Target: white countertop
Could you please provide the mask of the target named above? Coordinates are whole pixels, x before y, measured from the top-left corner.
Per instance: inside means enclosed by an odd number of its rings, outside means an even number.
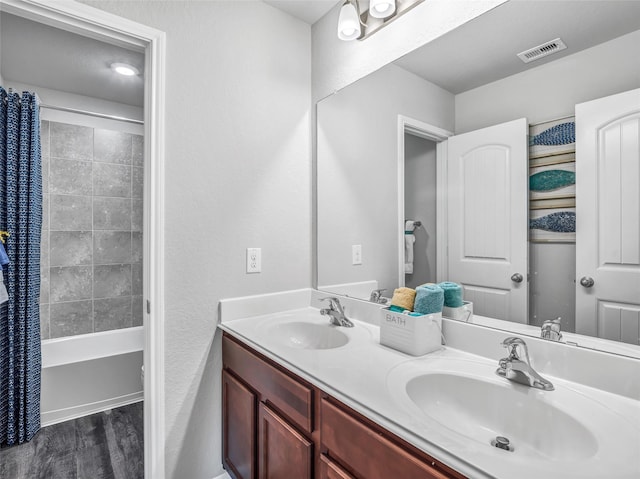
[[[224,320],[218,327],[255,349],[435,458],[471,478],[556,478],[569,479],[601,478],[634,479],[640,478],[640,401],[554,377],[544,375],[556,385],[555,392],[544,392],[530,388],[533,394],[553,394],[554,402],[573,394],[608,406],[608,410],[619,417],[624,417],[632,438],[636,439],[637,451],[627,444],[631,454],[623,455],[627,464],[619,471],[612,470],[607,461],[566,459],[554,457],[538,457],[535,461],[516,453],[510,453],[464,437],[449,429],[428,421],[399,398],[398,373],[419,369],[428,370],[432,365],[442,364],[443,360],[470,361],[497,381],[505,380],[492,374],[498,364],[495,360],[447,347],[418,358],[379,345],[379,327],[366,322],[354,320],[355,328],[339,328],[350,340],[346,345],[338,348],[320,350],[300,349],[292,347],[274,337],[268,330],[275,322],[301,321],[326,324],[328,319],[320,315],[317,308],[305,307],[276,312],[278,305],[273,304],[265,309],[269,314],[241,317],[231,314],[233,320]],[[615,438],[606,438],[602,443],[615,444]],[[258,306],[250,308],[251,314],[261,310]],[[607,451],[606,446],[601,446],[603,453]],[[570,415],[571,405],[566,405]]]

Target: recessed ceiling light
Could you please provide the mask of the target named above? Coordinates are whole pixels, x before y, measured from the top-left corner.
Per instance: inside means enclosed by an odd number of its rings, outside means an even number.
[[[115,72],[124,76],[134,76],[139,74],[139,70],[133,66],[123,63],[112,63],[110,67]]]

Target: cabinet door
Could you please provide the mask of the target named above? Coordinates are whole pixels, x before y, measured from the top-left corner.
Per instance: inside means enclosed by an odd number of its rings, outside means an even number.
[[[311,474],[313,458],[313,452],[312,443],[299,433],[274,411],[264,404],[260,402],[259,411],[258,447],[259,467],[259,479],[311,479]]]
[[[255,446],[256,416],[256,397],[249,389],[223,369],[222,375],[223,397],[223,461],[226,469],[237,479],[255,479],[256,475]]]
[[[347,472],[326,456],[321,454],[320,459],[320,470],[319,479],[356,479],[352,475]]]

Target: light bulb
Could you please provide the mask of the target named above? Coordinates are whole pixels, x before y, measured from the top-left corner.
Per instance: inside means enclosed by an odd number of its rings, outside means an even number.
[[[371,0],[369,10],[370,15],[376,18],[386,18],[390,16],[395,13],[396,7],[395,0]]]
[[[134,76],[139,74],[139,70],[130,65],[123,63],[114,63],[110,66],[113,71],[119,74],[125,76]]]
[[[350,40],[357,39],[361,34],[360,22],[358,12],[356,6],[348,0],[342,7],[340,11],[338,25],[338,37],[342,40],[348,41]]]

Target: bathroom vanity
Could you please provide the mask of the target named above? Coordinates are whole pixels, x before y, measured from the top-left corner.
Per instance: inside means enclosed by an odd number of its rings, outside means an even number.
[[[418,358],[379,345],[379,305],[340,297],[354,328],[336,327],[320,314],[322,293],[310,289],[221,301],[221,318],[223,362],[223,464],[234,478],[441,478],[519,478],[628,479],[640,477],[640,360],[601,353],[527,337],[526,341],[534,368],[555,387],[551,392],[514,383],[496,374],[500,359],[509,353],[501,345],[509,333],[451,320],[442,320],[447,347]],[[506,436],[512,443],[506,450],[494,446],[498,436]],[[616,371],[609,378],[601,371]]]
[[[223,334],[223,458],[226,469],[237,478],[259,478],[280,477],[285,470],[287,477],[329,479],[362,477],[369,478],[387,478],[396,477],[437,479],[465,477],[350,408],[340,401],[292,373],[227,333]]]

